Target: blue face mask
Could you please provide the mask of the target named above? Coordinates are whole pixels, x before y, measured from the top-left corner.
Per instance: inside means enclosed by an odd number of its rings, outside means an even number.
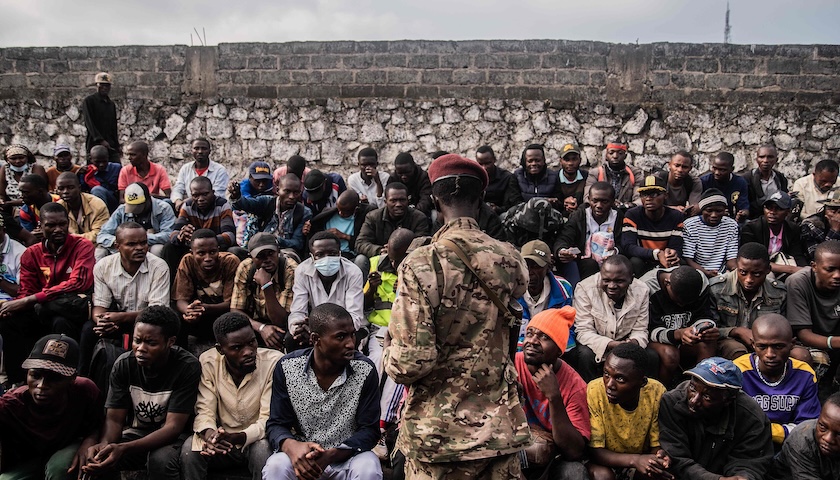
[[[322,275],[326,277],[330,277],[338,273],[339,267],[340,267],[341,257],[337,256],[326,256],[328,257],[323,257],[314,261],[314,265],[318,272]]]
[[[19,167],[15,166],[10,163],[7,163],[7,166],[13,171],[17,173],[22,173],[26,171],[27,169],[28,164],[25,164]]]

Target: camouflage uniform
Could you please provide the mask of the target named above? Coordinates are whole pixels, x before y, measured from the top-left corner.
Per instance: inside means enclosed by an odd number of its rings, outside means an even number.
[[[507,470],[507,460],[529,442],[529,429],[518,397],[516,372],[509,356],[509,325],[474,277],[455,254],[436,241],[446,238],[460,246],[476,271],[504,303],[525,293],[528,280],[527,267],[518,251],[508,244],[498,242],[481,231],[473,218],[458,218],[444,225],[435,235],[431,245],[419,247],[404,260],[399,271],[399,291],[394,303],[389,328],[392,344],[385,350],[384,369],[395,381],[409,386],[396,448],[406,455],[409,465],[406,471],[421,477],[442,478],[445,472],[436,467],[470,478],[464,471],[471,469],[485,478],[493,472]],[[499,463],[483,461],[492,457],[506,457],[496,459]],[[507,474],[498,473],[494,478],[510,478]],[[469,462],[460,466],[451,462]]]

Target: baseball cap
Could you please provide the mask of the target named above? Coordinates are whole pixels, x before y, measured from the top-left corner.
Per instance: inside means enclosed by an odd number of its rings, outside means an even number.
[[[561,152],[560,154],[561,158],[565,158],[566,155],[571,153],[575,153],[579,155],[580,155],[580,150],[578,146],[572,143],[567,143],[561,148]]]
[[[144,189],[137,183],[131,183],[126,189],[124,193],[125,201],[125,212],[131,214],[137,213],[141,210],[141,206],[146,202],[146,195]]]
[[[769,203],[774,203],[778,207],[782,209],[790,209],[792,205],[791,198],[788,193],[784,192],[776,192],[769,197],[765,200],[764,205],[766,205]]]
[[[249,175],[256,180],[268,180],[272,179],[271,169],[270,165],[266,162],[260,161],[255,161],[250,164],[249,169]]]
[[[700,362],[693,368],[684,373],[692,376],[706,384],[712,387],[719,388],[733,389],[737,390],[742,388],[743,380],[742,372],[732,361],[719,357],[710,357]]]
[[[304,186],[309,200],[315,202],[320,201],[326,193],[323,188],[324,185],[327,179],[325,174],[319,170],[313,168],[306,176]]]
[[[100,72],[95,75],[95,83],[98,84],[102,83],[107,84],[111,84],[112,82],[112,77],[109,73],[105,72]]]
[[[279,249],[276,237],[270,233],[260,232],[253,236],[248,243],[248,249],[251,257],[257,257],[259,253],[267,249],[278,251]]]
[[[832,207],[840,207],[840,187],[835,187],[830,190],[828,196],[824,199],[817,202],[825,206]]]
[[[55,146],[53,156],[58,156],[59,154],[64,152],[71,153],[70,147],[68,145],[64,144],[60,144]]]
[[[666,180],[657,176],[650,175],[645,178],[643,183],[638,189],[639,192],[652,191],[657,191],[666,192]]]
[[[22,364],[22,369],[42,369],[51,371],[63,376],[68,377],[76,375],[79,358],[79,347],[76,341],[70,337],[62,334],[52,334],[41,338],[36,343],[29,356]]]
[[[529,259],[535,262],[539,267],[543,267],[549,263],[551,254],[551,250],[545,242],[538,240],[533,240],[522,246],[521,253],[524,259]]]

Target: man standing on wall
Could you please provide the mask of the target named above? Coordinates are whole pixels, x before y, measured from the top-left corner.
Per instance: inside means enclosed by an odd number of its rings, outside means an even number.
[[[520,467],[517,452],[530,441],[527,422],[517,394],[515,369],[511,360],[511,337],[520,328],[506,307],[510,300],[524,295],[528,281],[527,266],[519,253],[510,245],[496,240],[480,231],[476,220],[488,180],[486,172],[478,163],[454,154],[446,154],[433,161],[429,169],[433,201],[443,220],[443,227],[432,237],[432,244],[416,248],[399,267],[399,290],[393,305],[389,330],[392,342],[384,351],[384,371],[397,382],[409,386],[396,448],[406,456],[406,478],[473,478],[506,479],[519,477]]]
[[[108,149],[110,162],[120,163],[120,148],[118,136],[116,106],[109,96],[112,84],[112,76],[105,72],[95,74],[95,83],[97,87],[97,92],[85,98],[82,105],[82,113],[87,131],[86,145],[85,149],[88,154],[93,146],[101,145]]]

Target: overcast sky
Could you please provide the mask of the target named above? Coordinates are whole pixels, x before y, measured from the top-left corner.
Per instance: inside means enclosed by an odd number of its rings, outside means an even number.
[[[622,43],[681,42],[722,42],[726,0],[422,0],[409,2],[396,0],[142,0],[0,0],[0,46],[148,45],[191,44],[199,44],[192,28],[205,31],[208,45],[231,42],[278,42],[304,40],[386,40],[409,39],[451,40],[478,39],[552,39],[593,40]],[[732,42],[744,44],[840,44],[840,0],[731,0]]]

